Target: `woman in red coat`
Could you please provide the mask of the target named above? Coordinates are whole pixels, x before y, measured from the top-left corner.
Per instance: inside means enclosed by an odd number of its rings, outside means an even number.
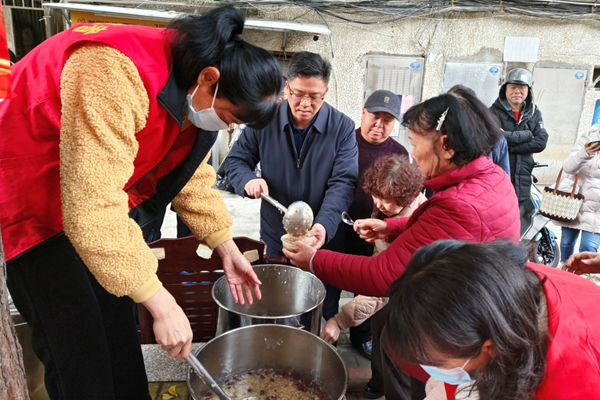
[[[508,175],[487,156],[500,138],[501,132],[495,118],[470,89],[458,86],[447,93],[430,99],[409,109],[403,117],[403,125],[408,127],[412,147],[411,156],[426,179],[424,184],[433,190],[434,195],[413,212],[410,218],[388,219],[384,221],[372,219],[356,221],[354,228],[367,240],[384,239],[392,244],[377,257],[366,257],[342,254],[324,250],[317,251],[301,243],[297,244],[301,250],[296,254],[284,251],[294,265],[312,272],[323,281],[341,289],[368,296],[386,296],[390,285],[401,276],[412,255],[421,247],[442,239],[459,239],[471,242],[484,242],[502,239],[518,242],[520,229],[518,202]],[[415,380],[411,385],[386,371],[394,367],[390,362],[384,370],[385,380],[385,395],[388,400],[404,398],[419,385]],[[386,307],[379,315],[384,319]],[[383,320],[376,324],[383,329]]]
[[[472,382],[481,399],[492,400],[580,400],[597,398],[600,385],[600,316],[596,310],[600,299],[600,288],[591,282],[564,271],[526,262],[527,250],[502,241],[484,244],[471,244],[459,241],[439,241],[416,252],[402,277],[392,285],[386,337],[393,353],[401,354],[404,360],[421,365],[433,378],[451,385]],[[454,386],[447,386],[448,398],[453,398]]]
[[[385,239],[393,244],[377,257],[366,257],[342,254],[324,250],[317,250],[299,243],[300,253],[285,252],[293,264],[306,270],[310,269],[323,281],[352,292],[370,296],[384,296],[392,283],[400,276],[411,257],[418,248],[440,239],[459,239],[471,242],[483,242],[503,239],[518,242],[520,225],[517,199],[509,177],[486,156],[496,144],[501,134],[495,118],[469,89],[458,87],[447,93],[428,100],[409,109],[403,118],[403,125],[409,128],[409,136],[412,146],[411,156],[426,179],[425,185],[433,190],[434,195],[414,212],[410,218],[388,219],[384,221],[372,219],[360,220],[355,223],[355,228],[366,240]]]

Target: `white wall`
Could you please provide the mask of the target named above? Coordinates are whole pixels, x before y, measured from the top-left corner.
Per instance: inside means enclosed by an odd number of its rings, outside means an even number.
[[[360,66],[362,57],[366,54],[408,55],[426,57],[423,87],[423,100],[441,93],[445,61],[502,61],[505,36],[527,36],[540,38],[538,62],[547,64],[553,62],[562,65],[588,68],[588,85],[592,80],[593,69],[596,64],[600,65],[600,24],[594,21],[578,20],[545,19],[504,14],[488,15],[455,13],[451,18],[441,15],[430,17],[408,18],[392,23],[377,25],[361,25],[324,17],[332,32],[331,43],[327,35],[314,42],[311,34],[288,32],[285,50],[292,52],[304,50],[319,53],[328,58],[333,64],[333,72],[327,101],[359,123],[365,70]],[[551,181],[558,171],[554,171],[569,151],[569,144],[552,145],[552,132],[548,149],[538,157],[541,161],[550,162],[553,168],[545,173],[539,173],[542,182]],[[245,35],[249,41],[270,50],[283,51],[283,33],[277,32],[246,30]],[[596,100],[600,98],[600,92],[586,91],[578,134],[582,133],[590,126]],[[257,17],[272,19],[291,19],[300,14],[298,9],[276,12],[264,12]],[[312,11],[302,17],[294,20],[324,23],[323,19]],[[534,63],[524,65],[531,69]],[[573,134],[572,143],[577,138]]]

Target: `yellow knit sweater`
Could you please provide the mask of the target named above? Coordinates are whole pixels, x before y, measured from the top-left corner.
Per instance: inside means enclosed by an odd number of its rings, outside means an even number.
[[[112,47],[101,44],[88,44],[73,52],[66,63],[61,76],[61,98],[62,104],[60,156],[61,195],[64,231],[82,259],[99,282],[106,290],[118,296],[128,295],[136,302],[142,302],[153,296],[162,286],[156,275],[157,261],[144,241],[140,227],[128,215],[128,197],[123,188],[133,174],[138,145],[135,135],[145,127],[149,111],[149,99],[138,71],[131,59]],[[186,186],[173,201],[173,207],[198,238],[205,239],[212,248],[231,238],[230,226],[232,222],[223,200],[218,191],[211,188],[215,180],[215,171],[207,163],[208,155]]]

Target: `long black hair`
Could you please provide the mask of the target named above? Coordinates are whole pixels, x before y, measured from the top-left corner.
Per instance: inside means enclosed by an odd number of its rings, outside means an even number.
[[[527,249],[507,242],[482,243],[476,244],[453,240],[435,242],[416,251],[401,278],[391,285],[388,325],[392,346],[406,361],[418,364],[440,366],[443,361],[429,354],[442,354],[449,358],[475,358],[479,355],[485,341],[491,340],[493,350],[492,359],[484,370],[472,374],[481,400],[525,400],[530,398],[532,392],[543,380],[546,362],[547,336],[547,313],[542,279],[526,268]]]
[[[259,128],[267,124],[273,116],[278,97],[283,88],[280,67],[275,57],[265,50],[244,41],[242,34],[245,18],[239,10],[232,7],[219,7],[203,15],[187,15],[172,21],[168,26],[167,32],[175,32],[172,44],[173,69],[178,87],[187,91],[195,85],[200,73],[204,68],[214,66],[220,70],[219,88],[217,96],[228,100],[235,106],[243,110],[243,115],[236,115],[253,126]]]
[[[402,125],[408,128],[417,134],[424,135],[436,130],[440,118],[447,109],[447,114],[440,128],[439,134],[447,135],[447,146],[455,152],[451,160],[456,166],[462,166],[481,156],[490,154],[502,135],[498,121],[495,115],[480,101],[472,90],[460,85],[455,85],[449,92],[427,100],[410,108],[403,116]]]

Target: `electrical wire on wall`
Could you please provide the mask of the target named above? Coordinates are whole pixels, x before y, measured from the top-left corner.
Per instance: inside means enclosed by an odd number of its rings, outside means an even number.
[[[593,2],[561,0],[544,1],[540,0],[498,0],[494,1],[484,0],[434,0],[430,1],[412,0],[335,1],[325,0],[284,1],[278,0],[230,0],[218,3],[225,3],[240,6],[259,7],[277,7],[293,5],[299,7],[304,7],[346,22],[361,24],[382,24],[396,21],[405,18],[457,12],[476,13],[518,14],[535,17],[569,19],[582,19],[599,20],[600,5]]]

